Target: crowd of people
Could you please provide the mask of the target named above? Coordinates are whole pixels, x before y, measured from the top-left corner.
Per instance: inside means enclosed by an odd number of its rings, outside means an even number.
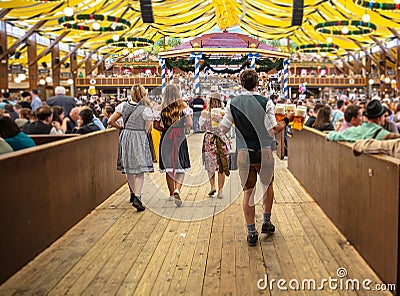
[[[287,112],[282,121],[277,122],[274,111],[277,103],[293,103],[307,106],[307,117],[305,125],[326,133],[327,140],[355,142],[353,150],[356,156],[362,153],[385,153],[395,157],[399,156],[400,105],[390,100],[351,101],[345,98],[339,99],[333,103],[318,99],[306,99],[293,102],[280,98],[275,94],[261,96],[259,92],[259,77],[256,71],[249,69],[243,71],[239,76],[242,93],[235,96],[224,96],[217,92],[212,92],[206,97],[197,96],[184,99],[178,86],[171,84],[167,85],[161,102],[151,100],[143,85],[133,85],[127,100],[121,102],[116,99],[103,100],[99,98],[83,103],[66,95],[65,88],[60,86],[55,88],[55,96],[42,103],[36,91],[22,92],[20,102],[12,102],[8,93],[3,93],[0,103],[0,153],[6,153],[36,146],[30,135],[41,134],[55,135],[68,133],[85,134],[111,127],[120,129],[117,169],[126,175],[131,193],[130,202],[139,212],[145,210],[141,196],[145,173],[154,172],[154,148],[150,132],[153,128],[161,133],[159,148],[159,168],[161,173],[165,173],[169,199],[178,206],[182,206],[184,199],[181,194],[181,190],[186,172],[191,169],[191,164],[187,141],[188,130],[193,129],[193,133],[204,133],[202,144],[202,160],[209,179],[210,189],[208,196],[221,198],[226,176],[230,176],[229,165],[229,157],[232,152],[231,134],[234,126],[236,137],[237,163],[241,184],[244,192],[243,211],[248,231],[247,240],[249,246],[256,246],[258,239],[258,232],[255,223],[255,209],[254,204],[255,186],[258,176],[262,185],[263,217],[261,233],[272,234],[276,227],[270,222],[274,195],[273,187],[274,173],[274,163],[273,152],[276,148],[275,135],[280,132],[290,133],[290,124],[294,117],[294,112]]]

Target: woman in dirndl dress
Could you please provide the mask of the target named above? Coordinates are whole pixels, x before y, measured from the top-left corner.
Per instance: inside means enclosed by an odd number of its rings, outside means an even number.
[[[222,119],[224,106],[219,93],[213,92],[210,96],[209,102],[207,108],[201,113],[200,124],[201,130],[205,130],[206,132],[203,139],[202,152],[202,157],[203,163],[208,174],[211,189],[208,194],[211,198],[216,192],[215,175],[216,171],[218,174],[218,189],[217,198],[223,198],[222,191],[225,180],[225,175],[229,177],[230,171],[229,173],[228,161],[230,150],[231,150],[230,143],[226,135],[221,133],[217,123]]]
[[[150,101],[147,95],[145,88],[141,85],[134,85],[131,90],[131,100],[123,103],[117,107],[115,112],[109,119],[108,124],[121,130],[119,138],[118,160],[117,169],[126,175],[131,192],[130,202],[139,212],[145,209],[141,201],[141,192],[144,181],[144,173],[152,172],[154,171],[151,152],[147,133],[151,130],[153,119],[153,114]],[[122,117],[125,126],[120,126],[116,121]]]
[[[155,116],[154,129],[161,131],[161,136],[159,150],[159,167],[161,173],[166,173],[166,179],[169,191],[170,200],[175,200],[176,206],[181,206],[182,202],[180,192],[185,175],[185,172],[191,168],[186,137],[184,129],[192,127],[192,117],[193,111],[182,99],[179,89],[174,85],[167,85],[165,91],[164,97],[161,106],[161,111]]]

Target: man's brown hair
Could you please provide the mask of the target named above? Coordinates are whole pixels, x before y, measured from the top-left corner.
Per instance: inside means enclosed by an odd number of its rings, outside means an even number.
[[[240,80],[242,87],[249,91],[255,88],[258,84],[258,76],[257,72],[253,69],[245,69],[240,75]]]
[[[36,118],[41,121],[46,119],[53,114],[52,110],[50,106],[45,105],[38,108],[35,112]]]
[[[363,108],[361,106],[353,105],[348,105],[345,110],[344,113],[344,117],[345,121],[350,123],[351,119],[353,118],[357,118],[359,110]]]

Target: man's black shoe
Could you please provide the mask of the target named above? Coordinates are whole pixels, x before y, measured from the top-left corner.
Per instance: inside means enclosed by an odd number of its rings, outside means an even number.
[[[247,237],[247,241],[249,246],[255,246],[257,245],[258,237],[258,233],[253,233],[255,234],[248,234]]]
[[[262,228],[261,233],[272,234],[275,232],[275,226],[270,222],[266,222],[262,224]]]
[[[135,196],[132,192],[130,198],[130,203],[132,204],[134,201]]]
[[[134,196],[132,204],[132,206],[136,208],[138,212],[146,210],[145,209],[145,208],[142,203],[138,197]]]

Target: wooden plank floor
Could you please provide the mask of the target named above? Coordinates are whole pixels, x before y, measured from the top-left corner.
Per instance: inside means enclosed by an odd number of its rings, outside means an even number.
[[[189,135],[189,146],[193,170],[187,174],[182,192],[184,205],[178,208],[168,199],[164,175],[157,173],[147,175],[143,192],[143,200],[148,207],[146,211],[139,213],[130,205],[128,187],[123,186],[90,214],[1,286],[0,295],[174,295],[178,294],[197,295],[375,295],[372,291],[347,291],[343,289],[329,289],[327,282],[322,291],[292,290],[287,282],[284,290],[278,288],[277,281],[283,279],[288,282],[292,279],[301,283],[305,279],[314,279],[319,287],[321,279],[341,279],[336,275],[338,268],[346,268],[348,279],[369,279],[374,283],[382,283],[364,260],[346,240],[286,168],[286,162],[277,160],[274,185],[275,197],[272,220],[276,226],[276,233],[272,236],[261,235],[259,243],[256,247],[248,247],[246,241],[246,230],[242,210],[242,197],[237,172],[233,172],[226,182],[223,199],[205,197],[209,189],[205,171],[201,169],[200,158],[202,134]],[[268,281],[275,280],[272,289],[259,290],[257,282],[266,277]],[[260,201],[256,207],[256,224],[259,231],[262,223],[262,209]],[[376,295],[391,295],[387,292],[375,292]]]

